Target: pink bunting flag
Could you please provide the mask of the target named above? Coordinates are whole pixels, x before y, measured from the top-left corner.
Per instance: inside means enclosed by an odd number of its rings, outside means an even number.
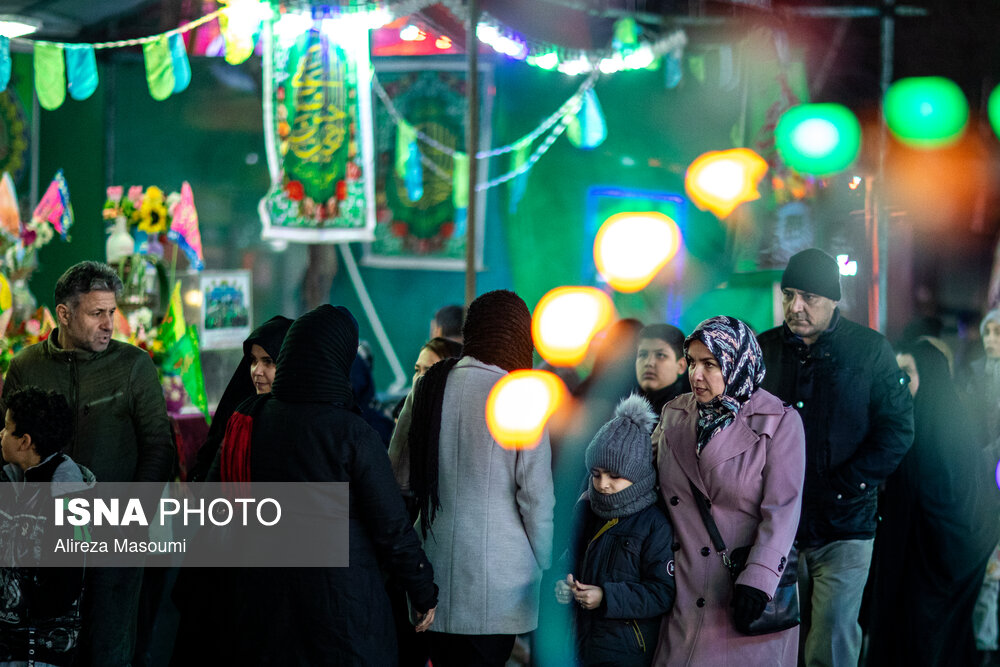
[[[193,200],[193,194],[189,183],[185,181],[182,185],[180,200],[175,204],[172,215],[172,221],[167,235],[169,240],[175,243],[184,250],[192,267],[200,272],[204,267],[202,245],[197,213]]]
[[[16,239],[19,235],[22,223],[20,217],[17,196],[13,181],[8,173],[4,171],[0,185],[0,230],[12,239]]]
[[[43,220],[49,222],[65,241],[69,228],[73,222],[73,215],[69,195],[68,186],[60,168],[48,187],[32,216],[32,220]]]

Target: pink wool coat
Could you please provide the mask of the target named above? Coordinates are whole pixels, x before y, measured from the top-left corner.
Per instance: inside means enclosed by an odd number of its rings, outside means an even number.
[[[736,632],[732,619],[730,577],[714,547],[697,508],[688,479],[710,499],[712,515],[729,550],[752,544],[747,566],[736,582],[774,594],[785,558],[794,541],[800,513],[805,460],[804,432],[798,413],[761,388],[742,407],[735,420],[706,444],[699,459],[696,453],[697,404],[693,394],[684,394],[666,405],[653,436],[661,488],[675,533],[676,596],[672,612],[663,620],[654,666],[676,665],[760,667],[774,665],[796,666],[798,628],[753,638]]]

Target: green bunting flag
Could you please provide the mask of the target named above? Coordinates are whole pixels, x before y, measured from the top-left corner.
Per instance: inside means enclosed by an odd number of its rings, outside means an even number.
[[[405,177],[407,164],[410,154],[410,145],[416,141],[416,129],[411,125],[404,121],[400,121],[397,126],[397,136],[395,162],[395,166],[396,174],[400,177]]]
[[[143,45],[147,81],[151,96],[158,101],[164,100],[174,92],[175,82],[171,52],[165,35],[161,35],[156,39]]]
[[[454,156],[454,165],[452,177],[452,186],[453,190],[452,194],[453,204],[456,209],[467,208],[469,200],[469,157],[467,153],[460,152],[456,152]]]
[[[36,92],[41,106],[47,110],[53,110],[59,108],[65,100],[66,90],[65,65],[63,54],[63,47],[59,44],[55,44],[39,42],[34,45],[33,60]]]
[[[94,48],[90,45],[68,46],[65,52],[67,79],[70,96],[75,100],[79,101],[87,99],[96,89],[98,85],[98,75]]]
[[[174,285],[166,313],[159,327],[157,338],[163,343],[164,348],[169,355],[171,349],[185,334],[187,329],[183,312],[183,305],[181,297],[181,283],[178,279]]]
[[[189,325],[184,335],[169,349],[164,363],[165,371],[180,374],[185,389],[193,404],[204,416],[209,424],[211,420],[208,407],[208,403],[200,357],[200,346],[196,326]]]

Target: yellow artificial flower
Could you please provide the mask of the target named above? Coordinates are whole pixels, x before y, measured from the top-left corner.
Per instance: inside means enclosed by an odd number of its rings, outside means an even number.
[[[154,186],[150,186],[146,192],[141,205],[138,229],[152,235],[159,234],[167,231],[167,211],[162,190]]]

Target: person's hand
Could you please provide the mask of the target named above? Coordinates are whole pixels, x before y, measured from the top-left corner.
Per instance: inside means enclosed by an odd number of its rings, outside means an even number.
[[[417,612],[417,620],[418,622],[415,627],[415,631],[419,633],[427,630],[434,621],[436,608],[436,606],[424,613]]]
[[[561,604],[569,604],[572,599],[572,586],[567,582],[572,580],[572,574],[569,574],[566,580],[561,579],[556,582],[555,589],[554,591],[557,602]]]
[[[734,624],[739,631],[746,632],[749,628],[750,624],[761,616],[768,601],[768,597],[765,592],[750,586],[735,584],[732,605],[734,609]]]
[[[572,575],[568,575],[567,580],[572,587],[575,601],[584,609],[591,610],[597,609],[603,600],[603,590],[598,586],[584,584],[573,579]]]

